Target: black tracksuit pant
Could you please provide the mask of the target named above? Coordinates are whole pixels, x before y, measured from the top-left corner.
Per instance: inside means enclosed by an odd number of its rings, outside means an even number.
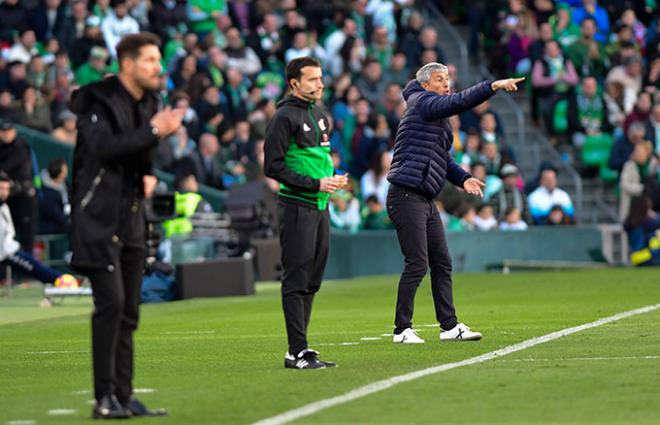
[[[120,226],[119,232],[113,242],[119,245],[119,265],[112,270],[90,270],[85,272],[91,282],[95,307],[92,317],[92,344],[95,397],[99,401],[104,395],[115,394],[121,403],[126,402],[133,392],[132,384],[133,376],[133,334],[138,325],[142,283],[146,255],[145,234],[145,218],[141,201],[131,202],[125,198],[122,203]]]
[[[282,287],[282,300],[289,346],[289,353],[294,356],[307,347],[307,329],[310,318],[314,296],[320,287],[329,252],[329,216],[327,210],[320,211],[313,205],[308,206],[286,200],[280,200],[278,205],[280,220],[280,241],[282,249],[282,264],[283,268]]]
[[[453,328],[457,323],[453,301],[451,271],[452,271],[451,259],[442,222],[437,209],[433,201],[418,193],[402,187],[390,185],[387,198],[387,210],[390,218],[394,224],[402,253],[405,258],[405,267],[399,281],[395,323],[395,333],[399,333],[407,328],[412,327],[412,321],[416,291],[430,266],[432,293],[435,307],[436,317],[442,328],[447,330]]]

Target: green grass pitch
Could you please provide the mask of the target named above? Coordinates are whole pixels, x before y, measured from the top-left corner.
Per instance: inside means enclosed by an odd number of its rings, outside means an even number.
[[[316,300],[309,332],[311,346],[321,351],[322,358],[338,361],[339,368],[313,371],[284,370],[283,364],[286,342],[278,284],[259,284],[256,296],[219,299],[204,299],[143,306],[140,328],[136,334],[136,388],[149,390],[137,395],[150,406],[168,408],[170,416],[163,418],[130,419],[130,423],[159,424],[248,424],[312,402],[332,397],[375,381],[445,363],[463,360],[535,337],[640,307],[660,303],[660,273],[656,270],[611,269],[595,271],[523,273],[517,274],[457,274],[453,282],[459,319],[485,335],[481,342],[439,343],[428,278],[418,290],[414,323],[426,345],[394,345],[385,333],[391,333],[397,281],[396,275],[325,282]],[[529,348],[497,359],[428,376],[300,419],[297,423],[347,424],[660,424],[660,309]],[[16,289],[11,299],[0,298],[0,425],[32,420],[34,424],[81,424],[91,422],[90,299],[68,300],[51,308],[39,308],[37,291]],[[51,415],[50,410],[73,409],[72,415]]]

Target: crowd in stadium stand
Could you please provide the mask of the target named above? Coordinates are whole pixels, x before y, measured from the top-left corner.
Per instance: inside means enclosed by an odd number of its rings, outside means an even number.
[[[251,180],[264,180],[276,191],[278,185],[262,175],[264,130],[286,90],[283,72],[287,60],[311,54],[323,64],[326,85],[324,105],[332,114],[332,154],[336,169],[350,174],[354,184],[333,195],[330,206],[332,227],[349,231],[392,228],[384,204],[388,187],[387,174],[399,119],[406,107],[401,90],[423,63],[445,61],[437,29],[410,0],[306,1],[276,0],[152,0],[3,0],[0,4],[0,134],[0,166],[15,180],[12,209],[23,244],[32,244],[20,228],[24,217],[47,219],[50,207],[37,207],[36,194],[50,187],[57,195],[64,217],[68,200],[60,161],[42,172],[42,188],[30,185],[39,171],[18,162],[11,152],[20,151],[30,164],[33,154],[12,128],[14,123],[47,133],[63,143],[76,143],[76,116],[66,107],[72,91],[118,70],[114,47],[123,34],[148,30],[162,39],[163,64],[161,93],[166,104],[186,110],[183,127],[158,148],[155,159],[157,168],[174,173],[178,182],[191,180],[223,190]],[[582,154],[576,156],[605,179],[621,180],[622,221],[631,198],[655,183],[660,131],[660,70],[658,9],[654,1],[635,2],[635,8],[626,8],[623,0],[594,6],[595,0],[556,2],[550,0],[472,1],[466,13],[472,28],[470,52],[487,51],[490,68],[502,74],[529,75],[534,116],[558,145],[572,145]],[[487,183],[483,200],[448,184],[436,203],[449,230],[523,230],[529,225],[562,225],[575,223],[571,195],[557,187],[557,169],[551,164],[542,164],[537,178],[524,183],[516,165],[515,151],[507,144],[499,115],[487,102],[451,120],[454,136],[453,157],[467,170]],[[448,64],[455,90],[463,89],[456,66]],[[39,224],[43,231],[52,232],[54,224]],[[66,230],[66,219],[56,229]]]

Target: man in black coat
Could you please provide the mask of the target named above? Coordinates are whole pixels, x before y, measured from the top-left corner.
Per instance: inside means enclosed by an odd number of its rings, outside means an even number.
[[[63,158],[54,158],[41,173],[42,187],[39,199],[39,234],[57,234],[68,233],[70,229],[70,205],[66,181],[68,174],[68,166]]]
[[[114,419],[132,416],[159,415],[165,412],[149,410],[132,395],[133,361],[133,333],[138,323],[140,294],[146,250],[146,220],[143,202],[153,194],[157,181],[151,170],[151,154],[157,143],[180,128],[183,111],[168,108],[160,111],[161,101],[157,93],[160,81],[160,62],[159,39],[151,33],[126,35],[117,46],[120,74],[86,86],[75,92],[72,98],[72,109],[78,116],[78,134],[73,167],[72,222],[71,246],[73,253],[71,265],[91,278],[95,307],[92,319],[93,368],[96,404],[93,410],[93,418]]]
[[[9,120],[0,121],[0,169],[6,172],[12,182],[12,191],[7,203],[11,211],[12,218],[16,231],[16,236],[23,250],[31,252],[33,246],[36,227],[36,219],[37,209],[36,192],[33,180],[32,155],[30,148],[27,142],[18,136],[14,123]]]
[[[387,178],[390,183],[387,199],[388,214],[395,227],[401,250],[405,258],[405,267],[399,282],[393,343],[425,343],[412,328],[415,292],[430,267],[432,291],[437,319],[441,326],[440,341],[481,339],[481,334],[458,322],[453,302],[451,271],[451,260],[440,215],[433,201],[440,193],[446,181],[464,189],[468,194],[483,196],[482,189],[485,184],[464,171],[453,159],[449,153],[452,143],[452,130],[447,118],[477,106],[494,95],[497,90],[515,91],[517,86],[524,78],[482,82],[459,93],[450,94],[450,82],[447,66],[437,63],[428,63],[417,71],[415,80],[409,82],[402,94],[408,106],[398,127],[391,167]]]

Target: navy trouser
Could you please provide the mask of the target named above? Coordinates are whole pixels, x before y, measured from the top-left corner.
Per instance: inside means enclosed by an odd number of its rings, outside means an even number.
[[[411,190],[394,185],[390,185],[387,198],[387,210],[390,218],[394,224],[402,253],[405,259],[405,267],[399,281],[395,323],[395,333],[399,333],[407,328],[411,327],[414,307],[414,298],[418,287],[430,267],[432,292],[437,320],[443,329],[448,330],[456,326],[457,322],[453,301],[451,273],[452,269],[451,257],[448,248],[444,228],[435,204],[429,199]]]
[[[8,257],[3,261],[4,264],[8,264],[13,268],[21,271],[35,278],[44,283],[53,283],[55,279],[62,275],[62,272],[51,268],[42,263],[31,255],[31,254],[25,251],[19,250],[15,254]]]

